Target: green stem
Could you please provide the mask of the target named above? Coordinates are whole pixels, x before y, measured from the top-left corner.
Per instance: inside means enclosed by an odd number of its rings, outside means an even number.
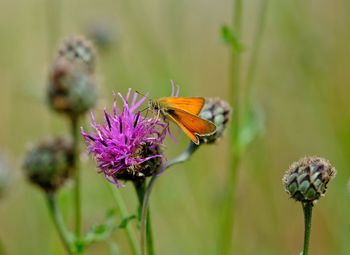
[[[129,213],[123,198],[118,189],[113,185],[109,184],[108,186],[112,192],[114,198],[116,202],[120,212],[122,218],[125,218],[129,216]],[[137,239],[134,232],[132,227],[131,224],[127,224],[125,229],[126,231],[127,237],[129,241],[132,250],[132,254],[135,255],[140,255],[140,250],[138,246]]]
[[[227,192],[224,200],[224,204],[222,221],[220,225],[219,244],[220,254],[226,255],[230,254],[233,232],[235,205],[235,190],[240,157],[239,139],[240,117],[241,113],[239,96],[240,94],[240,61],[241,63],[240,51],[237,51],[231,46],[230,71],[230,100],[236,113],[233,116],[233,124],[231,136],[230,156],[231,158],[229,170],[228,180],[225,187]],[[241,32],[242,22],[243,4],[243,0],[235,0],[233,6],[232,27],[239,40],[241,41]]]
[[[252,47],[252,51],[247,72],[246,84],[245,85],[244,97],[243,101],[245,106],[243,110],[244,114],[245,114],[251,99],[250,98],[254,80],[258,61],[259,53],[261,48],[262,38],[265,26],[266,21],[266,17],[268,2],[268,0],[262,0],[260,7],[259,12],[257,23],[257,28],[255,34],[255,36]]]
[[[55,193],[51,192],[47,192],[46,195],[48,206],[49,211],[58,233],[66,251],[68,255],[73,255],[72,248],[69,239],[68,234],[65,228],[62,217],[58,208],[56,197]]]
[[[177,164],[182,163],[188,160],[191,156],[198,148],[199,146],[195,144],[192,142],[190,142],[188,146],[184,152],[183,152],[179,155],[173,159],[166,162],[165,169],[166,169],[172,166]]]
[[[154,245],[152,230],[151,218],[150,214],[150,210],[148,208],[147,213],[146,231],[147,253],[149,255],[153,255],[155,254]]]
[[[148,236],[148,238],[152,238],[151,232],[151,228],[149,212],[148,208],[150,195],[155,183],[158,178],[158,171],[152,177],[142,195],[143,199],[142,198],[141,221],[141,251],[142,255],[144,255],[145,249],[145,240]],[[187,148],[179,155],[173,159],[168,161],[167,162],[164,168],[164,171],[170,167],[183,162],[187,161],[191,156],[198,148],[199,146],[195,145],[194,143],[190,142]],[[146,241],[152,243],[153,248],[153,239]],[[154,254],[154,250],[153,253],[148,254]]]
[[[81,180],[79,166],[79,136],[78,117],[76,117],[72,116],[71,121],[71,133],[73,141],[73,168],[75,183],[74,199],[75,205],[75,232],[77,240],[79,240],[81,236]]]
[[[312,214],[313,204],[311,203],[303,203],[302,206],[303,206],[304,218],[305,229],[304,234],[304,242],[303,255],[308,255],[309,245],[311,229]]]
[[[146,195],[146,182],[147,181],[144,180],[140,181],[134,181],[134,186],[136,190],[140,206],[141,216],[141,230],[140,228],[141,236],[141,255],[146,255],[145,251],[147,246],[147,254],[149,255],[153,255],[155,254],[153,238],[151,225],[151,221],[150,212],[148,206],[148,204],[149,192],[147,198]],[[144,207],[145,201],[146,198],[147,200],[147,207]],[[155,175],[157,174],[153,175],[151,181],[155,179],[153,177],[157,176],[158,175]]]

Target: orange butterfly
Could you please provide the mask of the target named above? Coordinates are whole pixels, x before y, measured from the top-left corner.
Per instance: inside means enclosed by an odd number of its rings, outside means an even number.
[[[179,126],[183,131],[195,144],[199,145],[200,142],[199,139],[200,136],[208,136],[214,134],[216,131],[216,126],[211,122],[207,120],[203,119],[198,116],[204,105],[205,99],[201,97],[165,97],[157,99],[150,100],[149,107],[161,114],[164,118],[169,119]]]

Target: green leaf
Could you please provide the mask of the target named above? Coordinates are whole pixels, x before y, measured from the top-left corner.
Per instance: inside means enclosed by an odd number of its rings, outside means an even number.
[[[122,219],[122,220],[118,226],[118,228],[122,228],[120,229],[126,228],[126,227],[129,222],[130,221],[134,219],[136,219],[136,215],[132,214],[132,215],[126,217]]]
[[[116,214],[114,209],[107,210],[105,222],[97,225],[92,226],[90,229],[85,235],[83,239],[84,246],[86,246],[94,242],[105,240],[113,233],[118,226],[115,221],[115,214]]]
[[[264,132],[265,128],[265,126],[263,114],[260,107],[255,105],[255,106],[250,105],[243,117],[242,122],[240,128],[239,136],[239,140],[238,144],[240,153],[244,153],[250,144],[260,135]]]
[[[136,218],[136,215],[130,215],[122,219],[120,223],[118,225],[115,219],[116,213],[114,209],[111,209],[106,212],[106,218],[104,222],[100,224],[95,225],[91,227],[81,240],[77,240],[75,243],[76,249],[80,251],[84,250],[87,246],[94,242],[103,241],[109,238],[117,228],[125,228],[127,225],[131,220]]]
[[[233,49],[239,52],[240,52],[243,50],[243,46],[240,42],[238,37],[227,25],[223,25],[221,28],[221,36],[224,42],[231,46]]]

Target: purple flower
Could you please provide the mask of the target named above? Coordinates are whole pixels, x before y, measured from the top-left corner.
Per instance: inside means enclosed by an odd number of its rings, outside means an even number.
[[[146,98],[137,99],[139,93],[134,93],[130,103],[131,88],[129,89],[125,98],[119,93],[118,94],[122,101],[122,109],[117,109],[116,98],[114,95],[113,114],[110,114],[104,111],[105,124],[97,124],[93,114],[91,114],[91,124],[96,132],[87,133],[82,128],[82,134],[88,146],[89,153],[94,155],[100,173],[104,173],[107,179],[120,186],[118,179],[127,180],[136,180],[151,175],[162,166],[163,158],[161,148],[167,132],[167,124],[154,117],[148,118],[142,116],[140,111],[136,111],[142,104]]]

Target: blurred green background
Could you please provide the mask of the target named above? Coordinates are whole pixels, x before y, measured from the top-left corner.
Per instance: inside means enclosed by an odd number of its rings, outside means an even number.
[[[170,78],[181,84],[181,96],[218,96],[228,100],[229,74],[229,50],[220,37],[220,27],[230,22],[233,4],[229,1],[171,1],[151,0],[147,1],[77,0],[30,0],[22,1],[0,0],[0,150],[8,156],[12,175],[12,184],[6,195],[0,201],[0,237],[9,255],[33,254],[65,254],[48,214],[44,198],[39,190],[26,182],[21,170],[21,163],[28,144],[39,141],[43,135],[68,133],[68,126],[65,119],[49,110],[45,101],[46,84],[49,68],[57,46],[63,38],[75,33],[84,34],[96,23],[106,24],[112,35],[113,41],[109,48],[98,50],[98,74],[100,99],[95,111],[97,116],[104,107],[111,108],[112,90],[124,92],[130,87],[149,93],[154,97],[170,95]],[[283,0],[269,0],[266,24],[254,83],[253,96],[264,114],[265,131],[249,148],[242,161],[239,177],[234,245],[237,254],[286,255],[298,254],[303,241],[303,217],[300,204],[290,200],[283,190],[281,179],[289,164],[305,155],[318,155],[329,159],[338,170],[337,177],[332,182],[326,195],[315,207],[311,240],[311,254],[350,254],[350,203],[346,189],[350,162],[350,46],[350,2],[346,0]],[[228,166],[228,139],[223,138],[218,144],[201,148],[188,163],[174,167],[160,178],[151,197],[151,205],[157,254],[215,254],[217,247],[218,199]],[[115,206],[104,177],[96,174],[93,159],[82,162],[83,180],[83,215],[84,229],[102,220],[107,209]],[[258,9],[262,0],[246,0],[244,4],[242,40],[244,46],[242,76],[244,81],[247,62],[251,53],[251,43],[257,24]],[[69,226],[73,227],[72,184],[60,191],[60,204]],[[180,131],[174,131],[181,143],[167,142],[167,154],[169,158],[182,151],[187,141]],[[111,238],[126,255],[130,253],[124,232],[119,229]],[[131,211],[136,210],[136,199],[132,185],[121,189]],[[90,247],[86,254],[109,254],[109,244],[100,243]]]

